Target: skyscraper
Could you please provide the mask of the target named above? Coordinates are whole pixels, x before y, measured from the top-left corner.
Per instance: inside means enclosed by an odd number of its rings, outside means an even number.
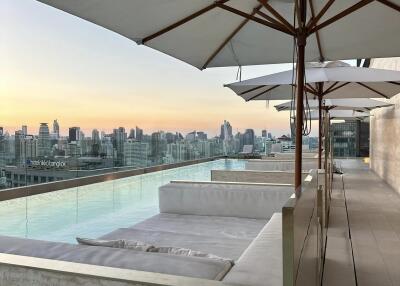
[[[28,134],[27,127],[27,125],[22,125],[22,130],[21,128],[22,132],[22,135],[25,136]]]
[[[161,136],[160,132],[156,132],[151,134],[151,153],[153,160],[153,162],[157,164],[161,162]]]
[[[21,142],[23,141],[24,135],[22,131],[23,130],[17,130],[19,131],[15,131],[15,137],[14,141],[15,149],[15,160],[18,165],[21,161],[22,160],[21,155]]]
[[[117,152],[116,164],[119,166],[122,166],[124,162],[123,158],[124,154],[124,142],[126,141],[127,137],[127,135],[124,127],[119,127],[118,129],[114,129],[113,132],[113,144],[114,148]]]
[[[53,133],[56,139],[59,139],[59,125],[57,119],[53,121]]]
[[[94,143],[99,143],[100,141],[99,131],[97,129],[93,129],[92,132],[92,139]]]
[[[69,130],[69,136],[68,141],[69,143],[74,142],[76,142],[80,140],[80,127],[70,127]]]
[[[228,140],[232,138],[232,127],[228,121],[224,120],[224,122],[221,126],[220,139],[225,140],[225,139]]]
[[[255,138],[254,130],[252,129],[246,129],[244,135],[243,140],[243,144],[246,145],[254,145],[254,136]]]
[[[131,128],[130,131],[128,138],[131,139],[135,139],[135,129]]]
[[[125,166],[131,166],[129,167],[139,168],[146,167],[148,162],[148,153],[149,145],[148,143],[140,142],[136,141],[132,139],[128,139],[124,144],[124,158]]]
[[[136,126],[136,140],[139,141],[143,141],[143,130]]]
[[[36,154],[40,157],[44,157],[49,156],[51,152],[50,135],[48,125],[47,123],[41,123],[40,126],[39,130],[38,143],[37,142],[38,150],[38,154]]]
[[[267,136],[267,130],[263,129],[265,130],[262,130],[262,137],[266,138]]]

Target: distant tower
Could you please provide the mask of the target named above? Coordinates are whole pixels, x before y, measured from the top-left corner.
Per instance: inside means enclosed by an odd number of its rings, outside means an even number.
[[[99,131],[97,129],[93,129],[92,132],[92,139],[94,143],[98,143],[100,142],[100,138]]]
[[[26,125],[22,125],[22,135],[25,136],[27,135],[27,126]]]
[[[69,129],[69,135],[68,142],[70,143],[75,141],[75,142],[80,140],[80,127],[72,127],[70,128]]]
[[[48,125],[47,123],[40,123],[39,133],[38,140],[38,156],[41,157],[49,156],[51,151],[50,136]]]
[[[58,119],[54,120],[53,125],[53,133],[56,139],[59,139],[59,133],[60,135],[59,129],[59,125],[57,120]]]
[[[127,138],[131,139],[135,139],[135,129],[131,128],[133,129],[130,129],[129,137]]]
[[[140,128],[136,126],[136,140],[139,141],[143,141],[143,129],[140,129]]]

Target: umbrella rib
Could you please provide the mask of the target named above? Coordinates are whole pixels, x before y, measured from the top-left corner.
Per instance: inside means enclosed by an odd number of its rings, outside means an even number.
[[[265,87],[265,85],[262,85],[255,87],[245,91],[239,94],[239,95],[243,95],[248,93],[259,89]]]
[[[216,56],[226,45],[248,22],[250,19],[247,18],[242,21],[242,22],[224,41],[211,55],[207,60],[203,66],[202,69],[206,69],[209,64]],[[262,6],[260,5],[255,8],[254,9],[251,15],[254,16],[254,15]]]
[[[142,44],[143,44],[151,40],[168,32],[188,22],[217,7],[218,7],[218,4],[223,3],[230,1],[231,0],[219,0],[210,5],[174,23],[150,35],[143,38],[142,40]]]
[[[320,24],[312,28],[311,29],[308,33],[308,35],[309,35],[333,23],[350,14],[356,11],[370,3],[376,0],[362,0],[357,3],[339,13]]]
[[[287,29],[283,29],[282,27],[275,24],[267,21],[263,19],[253,16],[252,15],[236,9],[227,5],[219,3],[216,4],[220,8],[245,18],[251,20],[260,24],[268,27],[282,32],[289,35],[293,36],[292,32],[288,31]]]
[[[324,60],[320,38],[319,32],[317,30],[315,34],[316,36],[317,44],[320,56],[320,62],[323,62]],[[312,16],[311,20],[315,18],[315,13],[313,4],[313,0],[309,0],[310,8]]]
[[[307,83],[306,82],[306,86],[308,87],[308,92],[310,92],[314,94],[315,95],[317,95],[318,92],[317,91],[311,84]]]
[[[360,82],[358,82],[356,83],[374,92],[383,97],[387,99],[389,99],[389,97],[381,92],[378,91],[367,85]]]
[[[335,87],[339,82],[338,81],[334,82],[325,92],[322,93],[324,94],[329,93],[331,89]]]
[[[318,14],[317,16],[312,19],[311,18],[308,24],[307,23],[307,28],[308,30],[314,27],[320,19],[324,16],[327,11],[335,1],[336,0],[329,0],[321,10]]]
[[[280,26],[284,29],[285,29],[289,32],[293,33],[294,35],[295,31],[291,29],[289,29],[281,23],[272,17],[271,17],[265,13],[258,10],[257,12],[256,10],[256,14],[260,15],[261,16],[272,23],[276,24],[276,25]]]
[[[281,85],[277,85],[270,87],[270,88],[255,95],[246,100],[246,102],[249,101],[253,100],[258,97],[280,86]]]
[[[270,13],[278,19],[281,23],[282,24],[293,33],[294,33],[294,29],[293,25],[288,22],[283,16],[270,5],[266,2],[268,2],[268,0],[258,0],[258,2],[262,4]]]
[[[400,87],[400,82],[390,81],[388,82],[395,85],[399,85]]]
[[[376,0],[379,2],[389,7],[398,11],[399,13],[400,11],[400,7],[399,5],[392,2],[388,0]]]
[[[327,90],[322,94],[325,95],[332,92],[337,90],[349,84],[351,82],[346,82],[334,88],[332,88],[332,86]]]

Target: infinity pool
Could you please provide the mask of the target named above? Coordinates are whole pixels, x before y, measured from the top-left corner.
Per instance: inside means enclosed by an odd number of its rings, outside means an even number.
[[[167,183],[172,180],[195,180],[210,181],[210,169],[233,169],[237,170],[244,169],[244,161],[225,159],[193,165],[162,171],[69,189],[23,198],[0,202],[0,235],[5,235],[53,241],[74,243],[77,236],[94,238],[122,227],[127,227],[158,213],[158,187]]]

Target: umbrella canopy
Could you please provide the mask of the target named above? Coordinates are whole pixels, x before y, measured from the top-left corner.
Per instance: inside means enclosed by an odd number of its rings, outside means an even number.
[[[235,66],[292,62],[297,61],[297,98],[299,103],[296,112],[299,116],[296,125],[296,138],[300,138],[303,121],[304,61],[364,58],[394,57],[400,54],[400,38],[396,36],[400,31],[400,0],[328,0],[324,1],[302,0],[190,0],[114,0],[39,0],[45,3],[107,28],[137,42],[148,46],[186,62],[200,69],[222,66]],[[302,144],[301,140],[296,140],[295,186],[296,194],[301,193],[301,152]]]
[[[319,94],[318,83],[323,83],[321,92],[322,96],[327,99],[356,98],[389,98],[400,93],[400,71],[396,71],[358,67],[353,67],[343,62],[335,62],[308,64],[305,70],[305,74],[306,90],[309,98],[317,98]],[[288,100],[292,99],[292,91],[294,79],[292,70],[286,71],[234,83],[225,85],[247,101],[252,100]]]
[[[145,45],[186,62],[200,69],[211,67],[287,63],[293,62],[293,36],[297,34],[298,18],[294,23],[295,9],[295,0],[190,0],[113,0],[39,0],[39,1],[99,25],[124,36],[140,44]],[[305,61],[330,60],[399,56],[400,46],[400,22],[400,0],[383,1],[347,0],[309,1],[306,8],[307,47],[305,55]]]
[[[353,98],[351,99],[326,99],[322,101],[323,107],[327,110],[340,110],[352,110],[362,112],[367,112],[373,109],[377,108],[393,106],[394,104],[376,100],[364,98]],[[292,100],[284,103],[280,104],[274,106],[277,111],[289,111],[295,108],[295,104]],[[319,100],[309,100],[308,103],[309,108],[313,110],[319,110]]]

